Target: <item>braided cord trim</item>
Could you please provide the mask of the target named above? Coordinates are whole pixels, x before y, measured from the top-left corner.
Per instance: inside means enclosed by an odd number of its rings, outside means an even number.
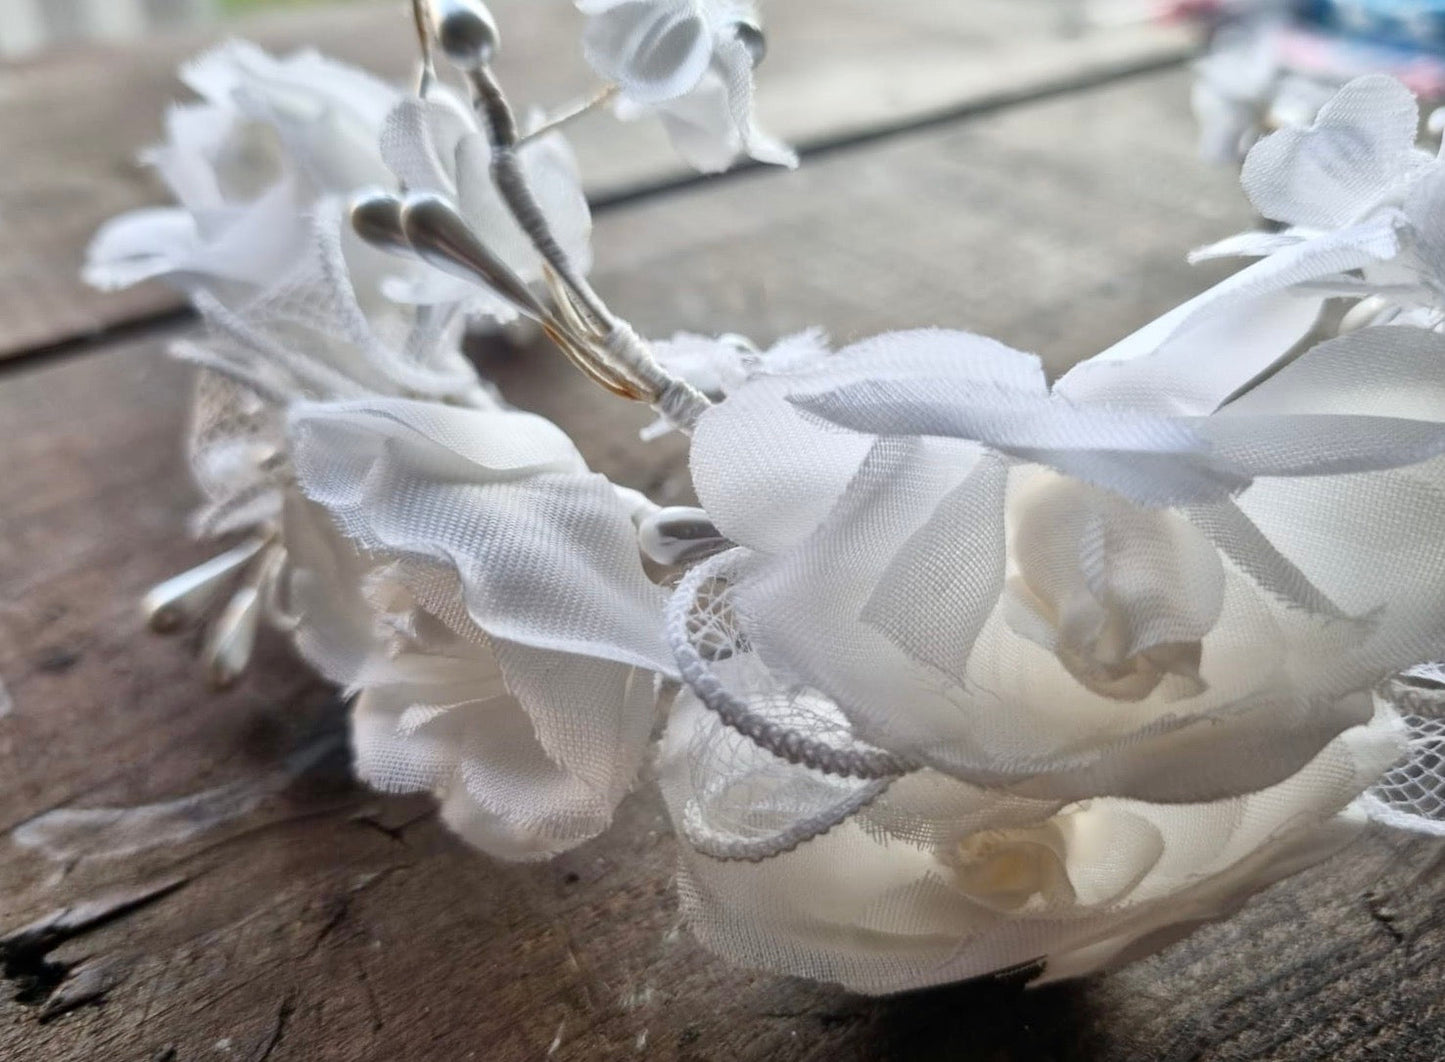
[[[878,749],[839,749],[771,721],[753,709],[745,699],[728,690],[693,641],[689,621],[698,591],[744,552],[735,548],[701,563],[686,574],[669,601],[666,612],[667,637],[682,678],[707,709],[715,713],[723,723],[785,761],[830,775],[863,780],[893,780],[919,768],[915,761]]]

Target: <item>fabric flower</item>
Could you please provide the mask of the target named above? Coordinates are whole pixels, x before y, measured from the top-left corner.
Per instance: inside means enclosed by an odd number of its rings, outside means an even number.
[[[246,666],[260,621],[265,617],[284,627],[290,622],[277,605],[277,592],[287,565],[294,522],[282,519],[295,479],[285,429],[286,410],[299,401],[348,399],[368,395],[407,395],[469,407],[494,407],[497,403],[458,348],[462,321],[456,307],[429,307],[404,315],[395,308],[371,315],[362,307],[345,252],[339,204],[325,200],[302,232],[308,237],[289,268],[249,299],[232,292],[234,308],[207,287],[194,287],[190,298],[207,326],[202,336],[175,341],[171,355],[199,365],[187,439],[187,457],[204,502],[191,520],[193,533],[208,538],[246,530],[248,542],[152,589],[145,603],[153,625],[172,630],[185,620],[202,618],[227,584],[235,589],[229,605],[210,628],[203,655],[214,681],[223,685],[235,679]]]
[[[654,676],[674,669],[660,630],[663,593],[643,573],[632,516],[637,503],[589,470],[561,430],[536,415],[501,409],[466,409],[398,399],[367,398],[349,402],[297,404],[289,418],[294,467],[308,506],[297,514],[312,530],[292,537],[305,545],[294,557],[289,596],[300,647],[330,678],[359,693],[352,712],[357,774],[387,792],[433,791],[447,823],[466,840],[504,859],[532,859],[553,855],[602,831],[636,776],[656,718]]]
[[[626,121],[657,114],[678,152],[702,173],[726,170],[741,154],[771,165],[797,166],[796,153],[757,128],[753,119],[754,65],[763,57],[752,49],[762,47],[755,6],[747,0],[577,0],[577,7],[589,17],[584,39],[584,55],[599,75],[618,86],[622,94],[616,112]]]
[[[753,551],[732,592],[750,644],[773,670],[834,700],[862,739],[970,782],[1071,801],[1109,795],[1157,801],[1215,800],[1279,783],[1335,736],[1369,717],[1369,688],[1445,644],[1445,614],[1438,591],[1445,561],[1428,530],[1445,512],[1437,494],[1445,449],[1445,338],[1404,328],[1371,330],[1317,347],[1238,399],[1223,402],[1261,367],[1221,357],[1210,376],[1182,374],[1176,392],[1136,405],[1141,379],[1162,386],[1148,357],[1118,364],[1107,389],[1090,373],[1087,398],[1074,394],[1072,373],[1049,391],[1036,359],[974,336],[943,332],[900,333],[859,344],[796,374],[757,377],[702,417],[693,441],[692,462],[698,497],[723,536]]]
[[[1432,324],[1445,316],[1445,249],[1445,165],[1413,145],[1418,111],[1407,89],[1388,77],[1371,76],[1351,82],[1325,106],[1313,127],[1278,131],[1255,144],[1244,167],[1244,187],[1262,214],[1288,226],[1279,232],[1246,232],[1195,253],[1193,260],[1224,256],[1256,256],[1261,259],[1072,370],[1063,389],[1072,399],[1092,399],[1127,385],[1129,402],[1163,412],[1208,411],[1293,353],[1313,332],[1326,302],[1336,296],[1379,298],[1369,306],[1376,320]]]
[[[434,87],[426,100],[411,97],[361,71],[306,52],[277,60],[250,43],[236,41],[208,53],[182,69],[182,79],[203,101],[171,110],[167,142],[144,155],[177,197],[178,206],[137,210],[109,221],[97,234],[88,253],[86,280],[99,288],[117,288],[160,276],[188,292],[201,289],[233,306],[270,286],[306,254],[310,217],[367,188],[403,185],[413,191],[435,191],[456,200],[473,230],[526,282],[541,282],[542,262],[500,200],[490,177],[490,147],[471,108],[443,86]],[[504,321],[516,316],[511,305],[419,262],[378,253],[346,232],[344,239],[350,281],[368,315],[386,314],[388,298],[419,304],[464,303],[467,311]],[[579,271],[590,269],[590,217],[573,156],[563,136],[555,133],[525,143],[519,153],[524,172],[562,247]]]
[[[1288,287],[1322,300],[1330,296],[1381,297],[1397,310],[1421,316],[1421,323],[1436,323],[1445,311],[1445,162],[1416,146],[1419,118],[1417,102],[1403,84],[1377,74],[1352,81],[1322,107],[1312,126],[1280,130],[1256,143],[1245,161],[1242,178],[1246,193],[1263,216],[1286,226],[1279,232],[1243,233],[1195,253],[1194,260],[1230,255],[1263,256],[1251,270],[1260,289],[1277,293]]]
[[[1445,555],[1433,532],[1445,509],[1445,338],[1416,328],[1372,328],[1320,345],[1279,369],[1270,345],[1219,352],[1206,368],[1147,352],[1113,358],[1106,373],[1086,363],[1048,389],[1037,360],[982,338],[937,330],[881,336],[783,373],[757,373],[699,421],[691,454],[696,488],[709,517],[737,547],[685,577],[668,612],[668,630],[687,688],[670,725],[662,762],[665,792],[684,847],[683,906],[700,938],[735,961],[881,992],[946,982],[1045,958],[1047,979],[1071,976],[1134,959],[1235,908],[1252,892],[1335,852],[1365,820],[1353,803],[1405,750],[1406,728],[1371,689],[1445,645]]]
[[[89,250],[85,278],[97,288],[119,288],[160,276],[187,290],[199,283],[222,295],[239,286],[242,292],[270,283],[304,253],[307,214],[322,196],[346,194],[388,179],[376,143],[382,123],[399,98],[398,91],[363,72],[305,51],[278,60],[248,42],[232,41],[183,66],[180,79],[201,97],[201,102],[172,107],[167,119],[167,141],[143,154],[176,198],[178,206],[137,210],[111,220],[99,230]]]
[[[1399,756],[1403,743],[1399,722],[1389,708],[1333,739],[1298,772],[1262,791],[1205,804],[1166,804],[1107,798],[1062,805],[979,788],[927,769],[902,777],[844,821],[792,850],[758,861],[715,858],[719,837],[746,837],[809,813],[809,795],[826,783],[819,773],[787,765],[727,728],[687,693],[671,715],[660,762],[664,795],[684,843],[678,885],[684,919],[706,947],[743,966],[842,984],[852,991],[883,994],[956,981],[1042,963],[1037,984],[1124,965],[1180,939],[1203,922],[1230,916],[1256,891],[1333,855],[1361,833],[1367,819],[1350,802]]]

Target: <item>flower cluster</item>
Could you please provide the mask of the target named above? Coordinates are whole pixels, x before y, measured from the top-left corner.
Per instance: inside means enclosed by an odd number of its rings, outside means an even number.
[[[351,695],[357,774],[385,792],[430,791],[459,836],[503,859],[544,859],[601,832],[641,772],[657,729],[656,770],[682,848],[681,903],[699,938],[732,961],[885,993],[1042,961],[1044,980],[1075,976],[1145,955],[1347,844],[1371,818],[1440,834],[1445,782],[1433,774],[1439,722],[1396,710],[1401,677],[1445,651],[1445,337],[1444,166],[1415,147],[1416,104],[1384,77],[1353,82],[1306,127],[1261,140],[1245,163],[1245,191],[1282,230],[1236,237],[1207,251],[1262,259],[1050,383],[1035,357],[968,333],[926,329],[880,336],[834,351],[818,330],[760,349],[737,335],[646,343],[588,284],[590,217],[556,118],[520,124],[490,66],[499,33],[477,0],[417,5],[425,72],[413,95],[307,55],[278,61],[236,44],[187,69],[205,103],[174,114],[169,145],[151,154],[182,206],[119,219],[97,236],[88,275],[101,284],[164,276],[185,290],[208,327],[175,351],[204,369],[191,448],[206,534],[250,529],[249,542],[153,593],[156,612],[175,621],[245,573],[211,644],[212,665],[234,678],[263,613],[290,633],[303,656]],[[583,0],[585,51],[624,117],[656,112],[691,162],[715,170],[740,156],[792,164],[752,121],[753,68],[765,50],[753,8],[737,0]],[[505,404],[459,351],[464,322],[529,317],[599,386],[657,409],[650,432],[687,431],[699,509],[663,509],[595,474],[558,426]],[[1327,299],[1358,299],[1341,333],[1317,343]],[[453,61],[459,88],[436,76],[433,48]]]

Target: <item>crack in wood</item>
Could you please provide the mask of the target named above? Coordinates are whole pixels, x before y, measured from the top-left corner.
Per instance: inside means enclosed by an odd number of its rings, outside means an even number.
[[[1401,944],[1405,942],[1406,937],[1396,924],[1396,914],[1386,907],[1387,899],[1374,892],[1366,892],[1362,898],[1365,906],[1372,919],[1382,927],[1393,940],[1395,944]]]
[[[76,965],[52,959],[49,954],[62,944],[134,914],[170,896],[193,880],[193,875],[170,877],[138,888],[118,890],[90,900],[60,908],[0,937],[0,977],[15,986],[14,1000],[24,1005],[42,1007],[41,1021],[47,1021],[87,1003],[97,1002],[123,977],[122,961],[114,959],[91,960]]]
[[[283,1038],[290,1018],[294,1012],[296,995],[293,990],[285,996],[280,1004],[273,1028],[258,1050],[251,1058],[251,1062],[267,1062]]]

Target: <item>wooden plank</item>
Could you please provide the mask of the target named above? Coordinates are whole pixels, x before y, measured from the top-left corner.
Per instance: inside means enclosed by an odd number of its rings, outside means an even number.
[[[73,49],[0,70],[0,258],[0,358],[178,308],[178,297],[158,284],[109,295],[90,291],[77,280],[84,249],[98,223],[127,208],[165,201],[164,191],[133,161],[139,149],[159,138],[164,107],[181,92],[173,74],[177,63],[221,37],[214,28],[123,47]],[[803,145],[825,143],[1180,56],[1188,46],[1180,34],[1141,27],[1076,38],[1060,36],[1056,0],[971,0],[966,5],[900,0],[883,12],[867,0],[790,0],[769,10],[772,45],[759,100],[764,120],[777,132]],[[281,50],[309,45],[398,81],[409,75],[415,49],[397,0],[347,5],[345,11],[287,11],[232,24],[226,30]],[[589,91],[592,83],[579,54],[579,19],[569,0],[495,0],[494,6],[507,36],[499,71],[518,100],[554,108]],[[577,124],[573,133],[594,198],[605,199],[687,175],[655,123],[621,124],[597,117]]]
[[[0,724],[0,937],[11,941],[0,1008],[0,1057],[46,1060],[667,1059],[1173,1059],[1435,1060],[1445,1055],[1445,1014],[1438,1005],[1445,938],[1439,846],[1379,837],[1256,900],[1240,915],[1122,973],[1029,993],[1007,984],[964,985],[877,1001],[802,982],[727,969],[679,931],[670,880],[674,848],[655,796],[643,785],[607,835],[548,866],[500,866],[452,841],[421,800],[377,798],[354,789],[326,744],[341,728],[340,708],[273,639],[243,686],[219,696],[204,690],[186,644],[145,634],[133,602],[150,582],[203,555],[179,530],[189,501],[176,441],[183,419],[185,372],[162,359],[158,336],[0,378],[0,417],[10,442],[0,493],[0,668],[16,707]],[[598,227],[599,282],[617,306],[655,335],[679,328],[749,330],[760,340],[821,320],[842,340],[882,328],[935,323],[973,326],[1045,355],[1055,370],[1202,287],[1211,275],[1184,266],[1182,249],[1248,220],[1231,177],[1197,168],[1180,117],[1184,79],[1158,76],[828,157],[795,177],[758,175],[613,212]],[[513,401],[557,416],[600,470],[671,500],[687,493],[680,442],[644,448],[634,438],[646,412],[597,394],[546,351],[478,351]],[[35,816],[52,808],[133,807],[255,785],[265,791],[254,807],[189,840],[102,859],[90,834],[53,858],[15,843]]]

